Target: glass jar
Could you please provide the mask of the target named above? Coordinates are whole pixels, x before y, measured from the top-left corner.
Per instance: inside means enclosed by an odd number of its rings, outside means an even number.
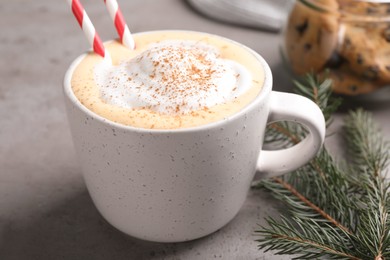
[[[369,1],[334,0],[297,0],[291,10],[283,34],[284,44],[283,53],[290,67],[295,74],[301,75],[310,72],[318,73],[324,77],[330,77],[333,81],[333,88],[335,93],[350,95],[366,94],[390,85],[390,1],[373,0]]]

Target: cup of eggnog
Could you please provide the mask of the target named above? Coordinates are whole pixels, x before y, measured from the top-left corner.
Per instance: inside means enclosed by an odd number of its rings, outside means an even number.
[[[259,54],[239,43],[216,35],[190,31],[153,31],[133,34],[136,45],[134,50],[128,49],[115,40],[104,43],[109,56],[103,58],[91,51],[80,56],[71,65],[65,75],[64,90],[68,117],[76,151],[80,160],[83,177],[92,200],[103,217],[116,228],[134,237],[150,241],[167,242],[187,241],[205,236],[219,229],[233,219],[243,205],[256,171],[261,177],[272,177],[297,169],[315,156],[323,143],[325,132],[325,120],[318,106],[308,99],[298,95],[272,91],[272,75],[269,66]],[[308,135],[304,140],[291,148],[273,151],[261,150],[267,123],[283,120],[296,121],[308,129]]]

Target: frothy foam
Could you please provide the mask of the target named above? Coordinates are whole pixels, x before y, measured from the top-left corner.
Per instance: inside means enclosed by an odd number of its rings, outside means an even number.
[[[183,114],[193,111],[205,109],[234,99],[251,87],[251,74],[245,67],[234,61],[221,58],[219,50],[213,46],[195,41],[169,40],[149,45],[148,49],[131,59],[123,62],[116,67],[104,62],[96,66],[94,70],[94,78],[100,90],[101,99],[109,104],[125,108],[140,108],[147,109],[164,114]]]

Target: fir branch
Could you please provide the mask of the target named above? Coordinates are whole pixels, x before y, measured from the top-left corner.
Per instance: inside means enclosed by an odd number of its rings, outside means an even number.
[[[341,99],[332,97],[331,95],[332,91],[332,84],[331,80],[327,79],[321,82],[319,77],[311,74],[308,74],[299,81],[297,80],[293,81],[294,85],[294,93],[307,97],[315,102],[323,112],[323,113],[328,126],[331,122],[331,115],[337,110],[341,103]],[[265,139],[265,143],[271,144],[275,147],[288,147],[297,143],[305,137],[307,133],[305,129],[301,125],[290,122],[276,122],[271,124],[267,128]]]
[[[361,182],[361,191],[365,196],[361,197],[359,203],[361,205],[357,230],[357,236],[360,237],[366,247],[370,249],[370,253],[371,259],[383,259],[390,256],[390,211],[389,184],[386,182],[384,174],[389,163],[389,151],[390,147],[389,142],[383,140],[378,126],[374,123],[371,115],[359,108],[357,111],[350,113],[346,120],[345,127],[345,135],[350,156],[351,166],[351,174],[355,174],[357,179]]]
[[[339,222],[316,205],[307,198],[301,194],[291,185],[284,181],[280,178],[274,178],[274,181],[282,185],[284,189],[290,191],[292,195],[296,197],[305,204],[315,211],[325,219],[332,223],[335,226],[341,229],[347,233],[352,235],[352,233],[349,229],[345,227]]]
[[[320,257],[327,257],[327,259],[360,259],[348,253],[348,247],[346,247],[347,242],[343,236],[335,229],[329,225],[323,225],[319,226],[317,222],[311,220],[303,222],[299,218],[293,217],[290,220],[282,216],[280,222],[269,217],[267,220],[269,227],[260,226],[260,228],[254,232],[263,237],[255,241],[260,242],[260,248],[266,248],[265,251],[274,250],[278,252],[275,254],[300,254],[300,256],[293,259],[316,259]]]
[[[332,96],[332,80],[326,77],[327,73],[325,73],[325,80],[321,81],[319,77],[311,74],[308,74],[301,79],[301,81],[295,80],[293,82],[295,87],[294,90],[295,93],[306,97],[310,99],[317,104],[322,111],[324,115],[325,119],[328,124],[331,122],[331,117],[334,112],[338,109],[342,102],[342,98],[337,98]]]
[[[349,114],[345,124],[345,137],[350,155],[350,168],[347,172],[336,163],[324,148],[314,160],[291,175],[262,181],[254,187],[268,190],[273,196],[286,204],[289,214],[278,221],[267,217],[268,227],[261,226],[255,232],[262,237],[258,239],[259,247],[268,250],[275,250],[277,254],[293,254],[302,259],[311,259],[321,257],[332,259],[384,259],[390,256],[390,199],[389,192],[390,186],[384,178],[384,173],[389,164],[389,143],[384,141],[370,115],[362,110],[358,110]],[[331,116],[340,104],[340,100],[331,99],[331,81],[318,82],[317,78],[309,75],[303,82],[295,82],[296,92],[309,98],[316,102],[322,110],[328,123],[331,121]],[[302,127],[289,123],[278,123],[269,127],[267,142],[283,147],[288,147],[296,143],[307,134]]]
[[[355,230],[357,221],[354,212],[358,208],[355,200],[356,199],[348,195],[353,190],[353,186],[349,183],[349,179],[348,175],[341,171],[332,158],[324,148],[316,158],[307,165],[290,175],[286,175],[287,182],[300,192],[304,197],[309,198],[317,207],[321,209],[334,219],[336,222],[343,223],[347,230]],[[300,213],[305,215],[305,212]]]
[[[275,134],[279,134],[283,137],[288,137],[289,142],[293,144],[296,144],[300,142],[301,138],[298,136],[293,134],[289,129],[288,125],[284,125],[281,123],[272,123],[268,126],[269,128],[269,130],[273,130]],[[282,139],[283,138],[278,138],[278,140]],[[272,140],[275,141],[275,139]]]
[[[295,245],[296,249],[293,253],[302,255],[298,258],[305,259],[313,259],[314,257],[325,256],[328,258],[340,259],[344,259],[341,255],[345,256],[349,254],[347,249],[352,247],[351,242],[354,235],[350,227],[355,225],[355,221],[351,212],[344,210],[344,205],[349,204],[353,204],[353,198],[340,194],[340,190],[337,190],[338,185],[345,186],[346,182],[344,177],[337,178],[338,174],[331,170],[335,176],[329,176],[325,179],[314,173],[306,170],[298,171],[291,175],[296,179],[293,181],[288,177],[288,182],[280,178],[262,181],[256,188],[263,188],[271,192],[274,197],[284,202],[289,210],[289,216],[294,223],[285,227],[286,223],[278,223],[278,229],[294,229],[294,236],[288,237],[293,234],[282,233],[277,236],[277,231],[273,230],[270,234],[270,229],[264,230],[265,229],[256,230],[263,235],[267,234],[269,235],[259,240],[260,244],[260,248],[267,248],[268,245],[282,243],[284,248],[286,242],[281,242],[280,239],[288,240],[289,247]],[[309,236],[313,232],[323,236],[321,243]],[[328,159],[327,154],[323,151],[320,156]],[[318,164],[322,167],[330,163],[320,163]],[[349,257],[345,259],[359,259],[357,257]],[[303,256],[310,250],[309,257]],[[273,219],[274,225],[271,227],[275,228],[276,223]],[[330,210],[329,209],[333,204],[334,208]],[[313,256],[316,251],[319,255]],[[342,251],[339,246],[344,246]],[[327,194],[328,189],[332,190]],[[276,254],[282,254],[281,251]],[[263,243],[266,241],[270,243]],[[297,177],[298,174],[301,178]]]
[[[389,162],[389,152],[388,154],[389,143],[384,141],[381,137],[381,133],[377,125],[373,121],[372,116],[367,112],[361,109],[359,109],[347,116],[345,123],[345,133],[349,152],[352,157],[349,158],[355,167],[354,169],[364,174],[367,173],[373,173],[374,177],[379,175],[381,171],[387,167]]]

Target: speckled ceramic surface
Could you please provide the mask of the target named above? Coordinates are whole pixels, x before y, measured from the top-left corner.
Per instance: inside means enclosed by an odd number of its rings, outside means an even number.
[[[323,142],[325,129],[324,121],[321,113],[314,103],[301,97],[286,93],[272,92],[272,74],[266,62],[258,56],[264,67],[266,77],[264,86],[258,98],[240,112],[222,121],[194,128],[179,130],[154,130],[133,128],[111,122],[91,112],[81,105],[71,91],[70,82],[74,68],[84,56],[80,56],[70,67],[64,81],[67,111],[75,146],[82,166],[84,178],[89,192],[100,213],[116,228],[132,236],[146,240],[162,242],[174,242],[191,240],[210,234],[228,223],[242,207],[256,170],[263,171],[265,176],[277,175],[300,166],[314,156]],[[310,133],[307,139],[291,149],[273,152],[261,152],[266,122],[281,119],[295,120],[308,126]]]

